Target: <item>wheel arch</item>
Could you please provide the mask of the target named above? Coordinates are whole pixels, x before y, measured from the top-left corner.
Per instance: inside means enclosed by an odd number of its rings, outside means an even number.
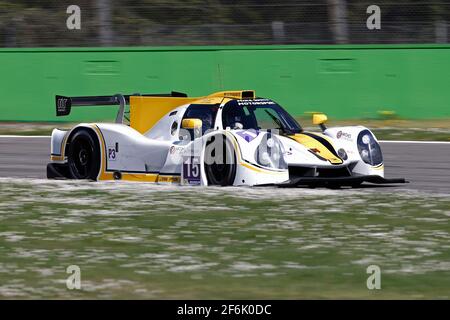
[[[98,147],[100,160],[99,167],[99,171],[97,174],[96,180],[98,180],[102,173],[103,167],[104,150],[102,136],[98,136],[101,135],[100,129],[95,125],[81,124],[71,129],[67,135],[66,141],[64,147],[63,145],[64,155],[68,156],[68,152],[71,141],[76,133],[82,131],[86,131],[90,134],[94,141],[96,141]]]
[[[201,155],[200,159],[201,163],[201,168],[200,168],[204,185],[210,185],[206,171],[206,165],[205,161],[206,151],[207,145],[210,139],[214,137],[221,136],[224,138],[224,141],[228,141],[234,155],[234,175],[233,182],[230,184],[231,186],[235,184],[238,174],[237,168],[239,164],[241,155],[239,143],[231,132],[223,131],[215,131],[203,137],[204,138]]]
[[[64,146],[63,145],[64,150],[64,154],[67,155],[68,147],[71,141],[71,140],[76,133],[82,130],[85,130],[91,133],[95,138],[98,142],[101,150],[101,139],[96,131],[92,126],[86,125],[78,125],[70,130],[67,135],[66,142]]]

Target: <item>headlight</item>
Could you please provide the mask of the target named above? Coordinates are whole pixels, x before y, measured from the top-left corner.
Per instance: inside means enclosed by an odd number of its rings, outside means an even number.
[[[283,147],[280,141],[274,136],[270,132],[263,137],[261,143],[256,150],[255,155],[256,162],[260,165],[266,167],[278,169],[287,169],[287,164],[284,159],[283,154]]]
[[[362,142],[367,145],[370,144],[371,139],[369,135],[366,134],[362,136]]]
[[[362,160],[366,163],[375,166],[380,165],[383,161],[381,149],[379,145],[376,141],[372,133],[368,130],[364,130],[359,133],[357,140],[357,144],[358,150]]]
[[[365,149],[363,149],[360,154],[362,159],[363,159],[364,162],[369,163],[370,163],[370,158],[369,151]]]

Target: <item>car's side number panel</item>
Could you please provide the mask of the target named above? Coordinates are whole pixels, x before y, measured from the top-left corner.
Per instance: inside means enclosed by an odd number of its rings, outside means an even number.
[[[200,158],[198,157],[193,156],[183,157],[183,165],[182,170],[183,180],[183,184],[194,185],[200,185],[201,183],[201,173]]]

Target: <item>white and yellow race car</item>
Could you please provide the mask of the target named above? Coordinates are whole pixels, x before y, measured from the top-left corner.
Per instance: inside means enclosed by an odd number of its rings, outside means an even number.
[[[313,114],[313,123],[321,127],[321,132],[307,132],[277,103],[269,99],[257,98],[252,90],[218,92],[204,97],[189,97],[184,93],[173,92],[169,94],[125,95],[81,97],[56,96],[56,111],[58,116],[68,115],[72,107],[79,106],[118,105],[119,109],[115,123],[82,123],[69,130],[54,129],[51,138],[51,161],[47,167],[47,176],[51,179],[59,178],[101,180],[120,180],[194,185],[247,186],[268,186],[291,187],[295,186],[326,187],[357,186],[364,182],[375,183],[404,183],[405,179],[385,179],[382,153],[376,138],[370,130],[361,126],[327,128],[325,114]]]

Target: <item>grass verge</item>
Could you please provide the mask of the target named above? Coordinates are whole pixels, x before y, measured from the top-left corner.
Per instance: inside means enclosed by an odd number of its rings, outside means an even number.
[[[328,126],[362,125],[371,129],[375,134],[379,140],[406,140],[429,141],[450,141],[450,120],[446,119],[442,120],[350,120],[341,121],[333,120],[328,123]],[[71,123],[0,123],[0,135],[21,135],[25,136],[38,135],[50,135],[52,130],[56,127],[63,129],[69,129],[75,125]],[[310,119],[298,118],[299,122],[302,123],[307,130],[317,131],[319,128],[311,126]]]
[[[173,187],[159,185],[131,183],[84,183],[80,182],[0,179],[0,298],[6,298],[187,299],[266,299],[270,298],[285,299],[314,298],[326,299],[353,298],[382,299],[450,299],[450,227],[448,223],[450,201],[448,196],[392,189],[334,190],[237,188],[211,188]],[[77,265],[81,268],[82,291],[72,291],[65,286],[68,265]],[[374,264],[381,268],[381,290],[368,290],[366,268]]]

